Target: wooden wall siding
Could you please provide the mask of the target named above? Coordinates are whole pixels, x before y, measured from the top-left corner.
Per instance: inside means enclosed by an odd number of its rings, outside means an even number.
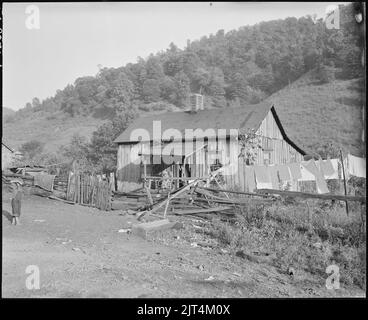
[[[256,164],[264,165],[266,157],[270,160],[269,164],[284,164],[294,162],[299,162],[303,160],[303,156],[299,153],[283,139],[281,132],[273,116],[271,110],[262,122],[257,132],[261,136],[262,149],[259,150],[257,155]],[[237,141],[226,139],[218,139],[215,144],[211,144],[211,149],[219,151],[219,156],[212,154],[206,155],[204,148],[188,158],[186,163],[190,165],[191,177],[202,177],[207,175],[207,169],[204,165],[207,156],[210,164],[214,164],[217,157],[222,165],[226,165],[230,159],[235,162],[235,157],[238,157],[238,152],[231,154],[230,151],[236,149],[230,149],[230,143],[238,143]],[[133,145],[127,144],[120,144],[118,151],[118,189],[121,191],[128,191],[137,188],[141,185],[141,179],[142,169],[140,165],[135,165],[130,163],[130,153]],[[246,164],[244,158],[238,158],[238,169],[223,176],[227,187],[233,188],[237,188],[244,191],[252,191],[247,189],[247,178],[245,168]],[[152,151],[152,143],[148,144],[142,144],[141,151],[144,152]],[[204,144],[200,141],[187,142],[192,143],[194,147],[190,150],[195,150]],[[151,166],[147,166],[147,174],[152,174]],[[178,173],[173,166],[171,170],[176,177]],[[183,154],[188,153],[182,145]],[[239,153],[241,148],[238,148]]]
[[[299,162],[303,160],[303,156],[298,152],[284,140],[275,139],[271,139],[266,137],[262,137],[261,140],[262,148],[258,151],[256,164],[265,164],[264,160],[267,158],[266,154],[270,154],[270,160],[269,164],[283,164],[293,162]]]
[[[262,136],[270,138],[279,139],[283,139],[281,132],[277,124],[271,111],[269,111],[267,115],[263,121],[262,122],[256,133]]]
[[[132,163],[131,160],[131,153],[134,146],[133,144],[120,144],[118,150],[117,173],[117,186],[119,191],[126,192],[136,189],[141,187],[141,169],[142,171],[141,165]]]

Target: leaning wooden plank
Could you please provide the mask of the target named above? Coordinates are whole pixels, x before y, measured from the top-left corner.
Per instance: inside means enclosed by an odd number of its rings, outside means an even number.
[[[166,204],[167,202],[186,191],[191,187],[196,185],[200,180],[196,180],[189,183],[189,184],[177,191],[165,200],[162,201],[157,204],[156,203],[150,211],[147,211],[143,212],[138,216],[138,220],[140,220],[145,214],[149,213],[153,213]]]
[[[173,213],[177,215],[185,215],[192,214],[207,213],[223,211],[233,209],[232,207],[212,207],[214,208],[203,209],[197,208],[199,209],[185,210],[175,210]]]
[[[270,199],[251,199],[243,201],[242,200],[232,199],[211,199],[211,202],[215,203],[226,204],[246,205],[253,203],[257,203],[258,204],[274,202],[276,200]]]
[[[74,202],[72,201],[65,200],[52,195],[48,196],[49,199],[51,199],[59,201],[70,204],[73,204],[74,206]]]
[[[292,191],[286,191],[270,189],[260,189],[257,191],[263,194],[265,193],[272,194],[277,194],[283,196],[295,197],[306,198],[315,198],[327,200],[332,200],[351,201],[355,201],[363,203],[367,202],[366,201],[366,197],[358,196],[351,196],[328,194],[315,194],[302,192]]]
[[[145,186],[144,188],[147,194],[147,198],[150,205],[153,205],[153,201],[152,196],[150,192],[150,191],[146,185]]]
[[[144,223],[136,224],[132,226],[132,234],[139,236],[145,239],[147,239],[148,235],[153,232],[169,229],[174,228],[179,228],[181,223],[177,222],[171,222],[167,219],[161,219],[163,220],[158,220],[150,222]]]
[[[25,180],[32,180],[33,182],[34,178],[33,176],[28,176],[20,174],[10,173],[12,174],[4,173],[3,176],[5,176],[7,178],[13,178],[17,177],[21,178]]]
[[[232,193],[237,194],[253,196],[260,197],[268,197],[270,196],[265,194],[259,193],[243,192],[239,191],[227,190],[221,189],[217,189],[205,187],[198,187],[196,188],[201,190],[199,191],[205,190],[215,192],[217,193],[222,192]],[[209,195],[208,193],[205,194]]]

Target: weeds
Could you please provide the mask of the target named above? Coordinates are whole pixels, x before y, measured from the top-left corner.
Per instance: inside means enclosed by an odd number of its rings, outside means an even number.
[[[366,284],[366,234],[362,227],[361,214],[360,210],[351,211],[349,216],[346,215],[344,204],[336,203],[328,205],[318,200],[308,201],[312,215],[308,215],[308,208],[304,202],[300,201],[287,202],[281,201],[269,206],[255,204],[249,199],[249,204],[236,212],[237,218],[235,222],[229,222],[215,221],[207,233],[213,237],[222,245],[227,247],[233,252],[240,250],[248,252],[265,252],[276,256],[272,263],[276,267],[286,271],[289,266],[326,278],[326,266],[334,263],[340,267],[340,281],[348,285],[357,285],[365,290]]]

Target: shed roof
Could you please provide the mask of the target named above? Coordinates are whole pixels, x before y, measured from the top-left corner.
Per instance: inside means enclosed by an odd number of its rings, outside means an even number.
[[[275,109],[272,104],[265,102],[260,104],[244,106],[239,108],[228,108],[200,110],[194,113],[189,111],[181,112],[169,112],[155,115],[140,117],[131,123],[126,130],[121,133],[114,141],[116,143],[130,143],[139,142],[130,140],[132,131],[139,128],[146,129],[149,133],[150,137],[153,137],[153,121],[161,121],[161,128],[162,132],[171,128],[179,130],[183,135],[186,129],[195,129],[199,128],[205,130],[211,128],[216,130],[221,129],[252,129],[257,130],[268,113],[271,110],[285,140],[301,153],[305,155],[305,152],[295,145],[287,136],[276,113]]]
[[[8,145],[3,142],[2,141],[2,146],[3,146],[7,149],[13,153],[14,153],[14,150],[8,146]]]

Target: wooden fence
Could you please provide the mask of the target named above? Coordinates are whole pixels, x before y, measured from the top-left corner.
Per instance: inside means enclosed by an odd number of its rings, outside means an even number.
[[[112,195],[113,193],[115,181],[114,180],[113,175],[108,178],[104,179],[100,176],[91,175],[75,172],[77,173],[70,172],[68,179],[68,185],[66,195],[66,199],[82,205],[84,205],[98,208],[98,209],[107,211],[111,210]]]

